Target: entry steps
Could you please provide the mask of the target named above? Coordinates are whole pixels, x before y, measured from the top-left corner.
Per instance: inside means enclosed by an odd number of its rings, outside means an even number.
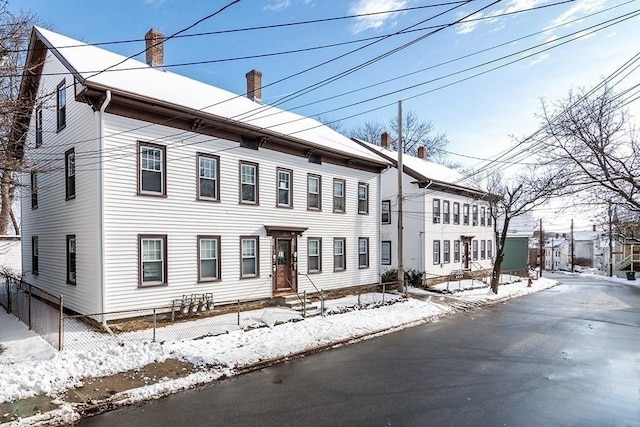
[[[295,294],[289,294],[276,297],[276,303],[280,306],[284,306],[293,310],[297,311],[302,314],[306,317],[311,317],[316,316],[320,314],[320,307],[314,303],[307,297],[304,301],[299,295]]]

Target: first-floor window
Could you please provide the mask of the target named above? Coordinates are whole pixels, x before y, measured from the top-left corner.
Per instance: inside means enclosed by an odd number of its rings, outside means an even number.
[[[460,240],[454,240],[453,248],[454,256],[454,262],[460,262]]]
[[[258,237],[245,237],[241,239],[241,278],[250,277],[254,277],[258,276]]]
[[[486,242],[485,240],[481,240],[480,245],[480,257],[481,259],[485,259],[486,257]]]
[[[449,263],[450,261],[450,241],[448,240],[444,240],[443,243],[443,262],[445,263]]]
[[[139,285],[144,286],[167,284],[167,240],[166,235],[160,235],[158,236],[139,236],[140,256],[140,264],[141,276],[139,280]]]
[[[391,241],[382,241],[381,246],[381,261],[382,265],[391,265],[391,259],[392,261],[391,252]]]
[[[67,257],[67,274],[66,283],[76,285],[76,239],[75,235],[66,235]]]
[[[199,258],[199,276],[198,278],[199,282],[220,280],[220,261],[219,254],[220,238],[217,236],[198,236],[199,244],[198,250]]]
[[[472,258],[474,261],[478,259],[478,242],[477,240],[473,240],[472,243],[473,258]]]
[[[38,275],[39,253],[39,245],[38,236],[32,236],[32,274],[37,275]]]
[[[346,243],[346,239],[342,238],[334,238],[334,271],[346,270],[345,249]]]
[[[75,153],[74,148],[70,148],[65,154],[65,192],[67,200],[75,198],[76,191],[75,168]]]
[[[487,243],[487,256],[490,260],[491,259],[493,255],[492,250],[492,240],[488,240]]]
[[[434,240],[433,243],[433,264],[440,264],[440,241],[438,240]]]
[[[321,272],[321,239],[317,238],[308,238],[308,272],[313,273]]]
[[[359,238],[358,241],[359,264],[359,268],[365,268],[369,267],[369,238]]]

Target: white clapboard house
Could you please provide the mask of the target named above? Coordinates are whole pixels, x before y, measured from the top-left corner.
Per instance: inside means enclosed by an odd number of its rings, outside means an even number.
[[[460,173],[450,168],[427,160],[425,147],[419,147],[417,157],[403,154],[403,266],[405,270],[425,271],[427,281],[442,279],[452,273],[482,271],[492,268],[496,249],[492,216],[486,193],[466,183]],[[388,133],[382,133],[380,146],[357,140],[355,141],[396,166],[384,171],[381,176],[381,257],[380,261],[383,269],[397,268],[398,222],[398,190],[397,151],[391,150]]]
[[[65,306],[79,313],[92,313],[164,306],[186,294],[212,294],[215,302],[259,300],[294,292],[328,290],[379,282],[379,173],[389,162],[315,120],[261,104],[261,72],[247,72],[247,95],[238,95],[163,69],[163,34],[155,29],[146,33],[146,64],[38,27],[32,33],[21,95],[29,104],[29,110],[17,127],[30,173],[24,175],[26,188],[22,202],[23,270],[25,280],[50,292],[64,295]]]

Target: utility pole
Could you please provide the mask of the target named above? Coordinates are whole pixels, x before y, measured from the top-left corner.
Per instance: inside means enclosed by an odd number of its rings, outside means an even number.
[[[555,268],[555,259],[554,261],[555,253],[555,238],[552,238],[552,242],[551,247],[552,251],[551,256],[552,254],[551,261],[552,261],[551,266],[551,271],[553,272]]]
[[[571,222],[571,243],[570,247],[571,263],[571,272],[574,272],[574,225],[574,221],[572,217]]]
[[[398,279],[402,292],[406,294],[407,290],[404,278],[403,253],[403,188],[402,184],[403,180],[403,164],[402,159],[404,146],[402,136],[402,101],[398,101],[398,160],[397,164],[398,174],[398,219],[397,223],[398,229],[398,246],[397,250],[398,254]]]
[[[539,240],[539,249],[540,277],[542,277],[542,273],[544,269],[544,235],[542,225],[542,218],[540,218],[539,223],[539,233],[540,231]]]
[[[608,228],[609,250],[609,277],[613,277],[613,271],[612,273],[613,267],[613,242],[612,221],[613,223],[612,214],[612,204],[609,200],[608,207],[608,215],[609,219],[608,223]]]

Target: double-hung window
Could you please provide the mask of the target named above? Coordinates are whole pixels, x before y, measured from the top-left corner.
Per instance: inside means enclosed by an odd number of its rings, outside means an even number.
[[[460,222],[460,206],[459,202],[454,202],[453,205],[453,223],[454,225],[458,225]]]
[[[478,260],[478,240],[475,240],[475,238],[472,242],[473,259],[474,261]]]
[[[38,179],[37,172],[33,171],[32,171],[30,175],[31,204],[31,209],[36,209],[38,206]]]
[[[454,262],[460,262],[460,240],[454,240],[453,244]]]
[[[487,240],[487,258],[490,259],[491,259],[493,255],[492,250],[492,240]]]
[[[66,125],[66,87],[64,79],[57,87],[56,94],[56,99],[57,103],[56,107],[57,119],[57,131],[61,131]]]
[[[433,199],[433,223],[439,223],[441,222],[440,201],[439,199]]]
[[[450,241],[448,240],[444,240],[443,243],[443,262],[445,263],[449,263],[450,261]]]
[[[259,241],[257,236],[249,236],[247,237],[241,237],[241,278],[258,277],[259,273],[258,266],[259,268]]]
[[[334,238],[334,249],[333,253],[334,261],[334,271],[342,271],[346,269],[346,238]]]
[[[66,235],[66,243],[67,251],[66,256],[67,262],[66,283],[76,285],[76,239],[75,235]]]
[[[486,209],[484,206],[480,208],[480,224],[481,226],[485,226],[486,222]]]
[[[341,179],[334,179],[333,184],[333,212],[344,213],[346,209],[345,204],[345,188],[346,184],[345,180]]]
[[[220,236],[198,236],[198,256],[199,260],[198,271],[198,282],[204,282],[220,280],[220,273],[221,269],[220,258]]]
[[[438,240],[434,240],[433,243],[433,264],[440,264],[440,241]]]
[[[166,195],[166,172],[165,174],[166,164],[165,147],[153,144],[141,143],[139,145],[139,194],[150,195]]]
[[[444,200],[443,203],[443,223],[445,224],[449,224],[450,222],[450,203],[448,200]]]
[[[197,198],[201,200],[219,201],[219,157],[203,154],[198,154],[197,156],[199,176],[198,177],[198,191]]]
[[[381,261],[382,265],[391,265],[392,256],[391,251],[392,250],[391,241],[382,241],[381,244]]]
[[[486,257],[486,242],[485,240],[481,240],[480,245],[480,259],[484,260]]]
[[[358,238],[358,255],[359,253],[358,260],[359,268],[369,268],[369,238]]]
[[[258,164],[249,162],[241,161],[240,164],[240,203],[249,204],[258,204],[258,171]]]
[[[391,201],[389,200],[384,200],[382,201],[381,212],[381,220],[382,224],[390,224],[391,222]]]
[[[36,148],[41,146],[43,142],[43,110],[41,105],[38,105],[35,112],[35,144]]]
[[[321,176],[312,174],[308,174],[308,179],[307,186],[308,190],[307,199],[307,208],[310,210],[321,210]]]
[[[464,204],[463,207],[463,225],[469,225],[469,206],[468,204]]]
[[[308,246],[308,273],[318,273],[322,271],[321,256],[321,238],[309,238],[307,242]]]
[[[369,185],[366,183],[358,183],[358,214],[368,214],[369,210]]]
[[[38,236],[32,236],[32,245],[31,250],[32,248],[31,259],[31,271],[33,275],[38,275],[39,267],[39,241]]]
[[[478,207],[477,205],[473,205],[472,208],[472,224],[473,226],[477,226],[478,224]]]
[[[73,147],[65,152],[65,188],[66,200],[74,199],[76,194],[76,180],[75,173],[76,169],[75,164],[75,152]]]
[[[139,287],[161,285],[167,284],[167,235],[139,235],[139,251],[140,255],[139,264],[140,272],[139,283]]]
[[[493,214],[492,208],[490,205],[488,209],[487,226],[492,226]]]
[[[277,207],[285,207],[289,208],[293,207],[292,198],[292,171],[288,169],[277,168]]]

